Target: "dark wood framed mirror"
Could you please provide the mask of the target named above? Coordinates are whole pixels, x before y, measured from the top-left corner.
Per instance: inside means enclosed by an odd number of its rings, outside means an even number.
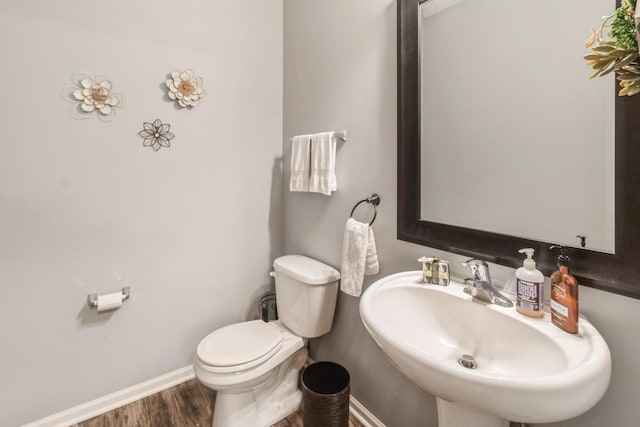
[[[420,5],[424,0],[398,0],[398,159],[397,163],[398,193],[398,214],[397,235],[398,239],[487,261],[514,268],[522,266],[522,257],[516,250],[525,247],[535,248],[538,268],[548,277],[556,268],[556,254],[549,252],[550,243],[473,229],[421,220],[421,182],[420,53]],[[568,250],[571,260],[571,270],[578,278],[580,284],[631,297],[640,298],[640,94],[632,97],[616,97],[615,106],[615,254],[610,254],[573,247]],[[557,188],[549,188],[549,191],[562,191]]]

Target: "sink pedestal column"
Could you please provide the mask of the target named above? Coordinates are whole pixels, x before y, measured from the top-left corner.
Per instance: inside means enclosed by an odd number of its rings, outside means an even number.
[[[439,427],[509,427],[510,422],[502,419],[495,416],[462,407],[437,397],[437,404]]]

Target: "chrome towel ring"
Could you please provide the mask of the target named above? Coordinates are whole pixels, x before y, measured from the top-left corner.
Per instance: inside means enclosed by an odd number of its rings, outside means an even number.
[[[369,223],[370,227],[373,224],[376,218],[377,214],[377,207],[380,203],[380,196],[374,193],[369,197],[362,200],[356,203],[352,210],[349,217],[353,217],[353,215],[357,207],[361,204],[365,202],[366,202],[373,205],[374,209],[374,214],[372,219]]]

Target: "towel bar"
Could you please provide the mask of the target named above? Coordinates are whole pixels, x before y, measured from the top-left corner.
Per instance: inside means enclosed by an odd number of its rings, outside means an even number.
[[[349,217],[353,217],[353,214],[358,206],[363,203],[366,202],[372,204],[374,208],[374,214],[372,219],[369,223],[369,226],[371,226],[375,220],[377,215],[377,207],[380,203],[380,196],[374,193],[369,197],[362,200],[356,203],[352,210]]]
[[[334,132],[334,136],[335,138],[344,142],[346,142],[347,138],[347,130],[339,132]],[[293,140],[293,138],[291,138],[290,141],[291,143]]]

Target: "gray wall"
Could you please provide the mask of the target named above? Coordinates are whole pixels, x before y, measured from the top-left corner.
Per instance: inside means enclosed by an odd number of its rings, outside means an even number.
[[[0,55],[2,59],[3,95],[0,99],[0,393],[0,426],[17,426],[190,365],[198,341],[217,327],[246,319],[251,302],[261,288],[271,285],[268,274],[273,258],[281,253],[282,188],[279,168],[282,146],[282,0],[146,1],[117,0],[106,2],[28,0],[18,1],[0,0]],[[71,75],[81,72],[113,75],[115,92],[123,94],[126,101],[116,120],[106,124],[94,117],[80,121],[69,116],[70,105],[59,96],[63,88],[72,84]],[[194,110],[180,110],[164,99],[164,82],[171,70],[190,68],[203,78],[207,95]],[[116,291],[125,285],[131,286],[131,299],[115,312],[98,314],[86,306],[87,293]],[[158,152],[143,146],[137,131],[157,118],[170,125],[176,139]]]
[[[338,191],[330,197],[314,194],[286,192],[284,198],[284,253],[303,253],[339,267],[344,223],[355,202],[377,191],[382,200],[374,228],[381,267],[380,274],[366,279],[365,286],[390,273],[419,268],[415,260],[422,255],[434,253],[448,258],[461,275],[459,264],[464,258],[396,240],[396,2],[392,0],[284,0],[284,164],[288,166],[290,151],[288,138],[300,133],[348,129],[349,141],[339,144],[337,162]],[[412,384],[388,364],[361,324],[358,309],[358,299],[340,293],[334,326],[331,334],[311,342],[312,357],[317,360],[332,360],[344,365],[352,374],[352,394],[389,427],[435,426],[437,421],[435,399]],[[567,427],[636,426],[640,415],[640,406],[636,402],[637,388],[640,384],[640,370],[636,368],[634,355],[640,353],[640,301],[583,287],[581,291],[581,309],[608,340],[613,359],[613,373],[610,387],[601,402],[581,417],[552,425]],[[514,276],[514,270],[493,265],[493,277],[506,282]],[[361,219],[368,219],[369,212],[362,208]],[[285,166],[285,183],[289,172]]]

